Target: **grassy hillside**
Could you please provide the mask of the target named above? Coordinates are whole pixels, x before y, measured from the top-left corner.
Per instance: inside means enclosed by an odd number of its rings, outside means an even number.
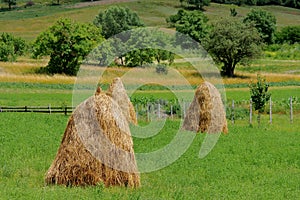
[[[82,22],[92,22],[96,15],[102,10],[113,4],[114,1],[103,1],[109,3],[103,3],[99,2],[91,2],[76,4],[64,4],[60,6],[49,6],[38,4],[32,7],[20,9],[14,11],[0,12],[0,23],[1,31],[10,32],[23,37],[28,40],[33,40],[40,32],[44,30],[52,24],[59,18],[66,17]],[[157,26],[166,27],[167,25],[165,19],[170,15],[175,14],[180,7],[179,1],[169,0],[157,0],[151,1],[143,0],[135,1],[114,3],[122,6],[126,6],[138,13],[147,26]],[[271,12],[276,16],[279,29],[281,26],[300,24],[300,10],[277,6],[265,6],[262,8]],[[221,17],[229,16],[230,12],[230,8],[235,7],[239,18],[244,16],[254,7],[244,6],[239,7],[231,5],[224,5],[212,3],[209,7],[205,7],[206,11],[205,12],[211,21],[216,20]]]

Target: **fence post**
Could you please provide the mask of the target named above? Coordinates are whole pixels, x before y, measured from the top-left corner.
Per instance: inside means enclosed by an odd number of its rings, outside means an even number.
[[[66,116],[67,114],[67,106],[65,106],[64,113]]]
[[[231,119],[233,125],[234,123],[234,115],[235,103],[233,99],[232,101],[232,112]]]
[[[138,104],[136,104],[135,106],[136,116],[137,121],[139,116],[138,113]]]
[[[161,115],[160,117],[160,111],[161,107],[160,109],[160,103],[158,103],[158,117],[160,120]]]
[[[292,103],[293,100],[291,95],[290,100],[290,123],[293,123],[293,104],[292,106],[293,102]]]
[[[270,107],[270,124],[272,124],[272,101],[271,96],[269,101]]]
[[[250,106],[249,111],[249,116],[250,114],[249,119],[249,123],[252,124],[252,99],[250,99],[250,104],[249,108]]]
[[[171,114],[170,112],[171,115],[171,119],[173,119],[173,105],[171,103],[170,110]]]
[[[147,120],[149,123],[150,119],[150,105],[151,104],[147,103]]]
[[[48,105],[49,113],[50,115],[51,113],[51,104]]]
[[[25,106],[25,112],[27,112],[27,106]]]

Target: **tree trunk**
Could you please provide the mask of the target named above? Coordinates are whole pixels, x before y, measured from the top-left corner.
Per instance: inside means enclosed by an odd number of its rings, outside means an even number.
[[[224,64],[223,72],[225,76],[229,77],[233,77],[234,75],[234,70],[235,66],[232,65],[234,64]]]

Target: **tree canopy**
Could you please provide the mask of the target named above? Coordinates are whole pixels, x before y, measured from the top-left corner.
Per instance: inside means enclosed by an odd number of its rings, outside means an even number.
[[[50,60],[46,68],[46,71],[51,74],[59,73],[63,73],[69,75],[76,75],[79,69],[81,62],[84,58],[92,49],[95,45],[103,39],[98,28],[91,24],[83,24],[74,22],[69,19],[61,19],[52,26],[47,30],[39,35],[36,40],[34,44],[34,56],[37,57],[41,56],[50,55]]]
[[[106,39],[119,33],[138,27],[144,26],[143,22],[142,22],[138,16],[138,15],[128,8],[117,6],[113,6],[102,12],[100,12],[96,17],[94,21],[94,24],[101,29],[102,33],[102,34]]]
[[[208,6],[210,4],[210,0],[178,0],[182,3],[181,4],[184,2],[186,2],[190,5],[195,6],[196,9],[202,10],[204,6]]]
[[[273,43],[275,31],[276,31],[276,20],[275,16],[271,13],[262,9],[251,9],[251,10],[246,16],[243,21],[246,23],[254,23],[254,25],[260,34],[261,37],[265,43],[269,44]]]
[[[201,43],[203,39],[207,37],[208,33],[209,33],[210,27],[207,22],[208,22],[208,18],[203,14],[203,12],[195,10],[196,11],[188,11],[180,9],[175,15],[172,15],[168,18],[165,20],[168,22],[171,27],[175,27],[177,31],[183,34],[187,35],[196,41],[200,43]],[[185,41],[180,41],[180,43],[184,42]],[[180,40],[180,37],[176,39]]]
[[[17,57],[24,54],[27,47],[25,40],[21,38],[13,36],[12,34],[8,33],[2,33],[0,36],[0,61],[15,61]]]
[[[238,63],[247,61],[252,58],[259,56],[261,51],[261,39],[256,29],[250,24],[245,24],[233,18],[226,18],[218,21],[214,23],[213,28],[205,45],[208,52],[212,54],[216,61],[223,64],[222,69],[222,73],[227,76],[233,77],[235,68]]]

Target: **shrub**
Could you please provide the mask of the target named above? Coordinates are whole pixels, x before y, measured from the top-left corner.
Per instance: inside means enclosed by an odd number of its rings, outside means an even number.
[[[0,61],[15,61],[17,57],[24,54],[26,49],[26,45],[25,40],[21,39],[23,38],[16,37],[9,33],[2,33],[2,34],[0,37]]]
[[[156,67],[156,73],[161,74],[167,74],[168,72],[167,65],[165,64],[158,64]]]

